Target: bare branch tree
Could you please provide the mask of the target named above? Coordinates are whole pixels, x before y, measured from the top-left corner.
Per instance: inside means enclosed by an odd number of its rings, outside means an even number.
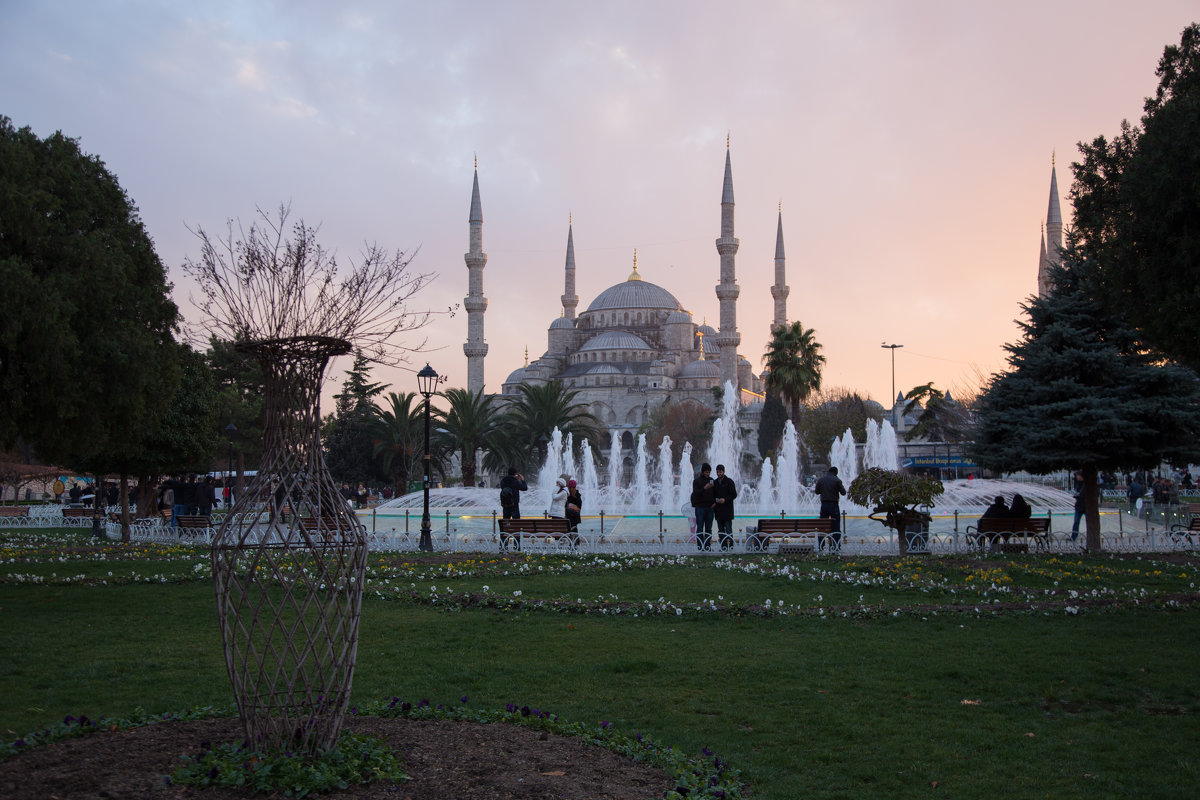
[[[191,300],[205,315],[204,332],[235,343],[305,337],[325,337],[344,340],[372,361],[392,365],[406,360],[407,353],[423,350],[426,340],[414,343],[401,338],[425,326],[435,311],[411,309],[409,303],[436,276],[431,273],[413,273],[409,268],[415,253],[391,252],[375,244],[365,244],[360,257],[346,268],[340,266],[335,253],[321,246],[317,237],[319,229],[299,221],[289,226],[290,206],[282,203],[273,216],[257,208],[257,218],[247,230],[239,220],[228,220],[225,236],[216,238],[199,226],[191,231],[202,243],[199,260],[185,259],[184,271],[197,282],[202,297]]]

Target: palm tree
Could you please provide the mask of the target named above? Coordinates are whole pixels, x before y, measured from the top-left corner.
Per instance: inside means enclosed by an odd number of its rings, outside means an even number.
[[[418,469],[424,446],[424,412],[423,401],[416,393],[408,392],[401,393],[389,392],[386,398],[387,405],[382,409],[376,408],[375,419],[372,426],[373,452],[380,460],[380,467],[392,477],[396,494],[406,493],[410,474]],[[441,412],[431,407],[431,418],[440,418]],[[440,470],[440,459],[435,458],[433,463]]]
[[[571,434],[577,443],[586,438],[593,444],[600,440],[599,421],[587,410],[587,406],[577,401],[579,391],[566,388],[559,380],[543,384],[523,384],[518,387],[522,395],[508,407],[498,423],[498,435],[494,441],[494,449],[485,461],[489,468],[503,469],[507,464],[528,466],[528,462],[536,455],[540,462],[545,460],[547,443],[557,427],[564,436]]]
[[[451,388],[442,393],[449,405],[435,434],[440,448],[450,451],[456,450],[460,453],[463,486],[474,486],[476,479],[476,452],[480,449],[491,450],[500,414],[493,407],[493,398],[480,391],[473,393],[463,388]]]
[[[764,366],[768,372],[766,383],[769,390],[777,392],[790,404],[791,417],[794,424],[798,424],[800,404],[812,393],[821,389],[821,371],[826,360],[820,352],[822,346],[816,341],[814,329],[805,329],[799,320],[774,330],[763,357]]]

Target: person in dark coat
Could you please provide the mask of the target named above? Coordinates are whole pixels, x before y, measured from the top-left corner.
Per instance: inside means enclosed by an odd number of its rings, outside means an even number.
[[[213,488],[207,475],[200,480],[197,486],[197,504],[199,516],[211,517],[213,502]]]
[[[690,501],[695,510],[696,520],[696,541],[698,549],[702,551],[711,551],[711,537],[715,503],[714,482],[711,476],[711,466],[705,462],[701,467],[699,476],[694,478]]]
[[[577,532],[581,520],[582,498],[576,481],[572,479],[567,481],[567,488],[568,492],[565,507],[565,516],[569,523],[571,532]]]
[[[520,492],[528,490],[528,486],[523,476],[516,468],[510,466],[507,475],[501,478],[499,485],[501,492],[501,502],[504,519],[520,519]],[[505,498],[512,498],[506,505]],[[506,493],[506,489],[512,490]]]
[[[1029,519],[1032,515],[1032,508],[1021,494],[1017,493],[1013,496],[1009,510],[1009,517],[1016,519]]]
[[[820,499],[820,506],[819,517],[823,519],[827,518],[832,520],[831,533],[828,538],[834,551],[840,549],[841,540],[840,523],[839,497],[847,494],[846,488],[838,475],[838,467],[830,467],[826,473],[815,483],[814,490]],[[820,547],[824,548],[824,542],[822,538]]]
[[[737,491],[734,481],[726,475],[724,465],[719,464],[716,468],[717,476],[713,483],[714,505],[714,516],[717,523],[721,551],[727,551],[733,549],[732,525],[734,517],[734,501],[737,496]]]

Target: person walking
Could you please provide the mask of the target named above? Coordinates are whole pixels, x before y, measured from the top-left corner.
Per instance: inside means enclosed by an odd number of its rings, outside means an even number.
[[[816,482],[814,489],[820,499],[820,506],[819,517],[823,519],[827,518],[832,520],[831,531],[829,538],[832,550],[840,550],[841,542],[839,496],[847,494],[845,486],[838,476],[838,470],[835,466],[829,468],[825,474]],[[824,548],[823,540],[820,547]]]
[[[734,501],[737,496],[737,489],[734,481],[726,475],[724,465],[719,464],[716,468],[716,478],[713,483],[714,504],[713,509],[718,529],[720,549],[725,552],[733,548],[732,526],[734,517]]]
[[[695,510],[696,518],[696,541],[698,550],[705,551],[711,551],[711,537],[715,503],[714,482],[711,476],[711,466],[705,462],[701,467],[699,476],[694,479],[691,495],[691,503]]]

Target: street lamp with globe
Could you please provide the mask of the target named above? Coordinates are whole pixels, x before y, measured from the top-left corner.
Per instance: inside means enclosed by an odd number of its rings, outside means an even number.
[[[427,363],[417,374],[418,390],[424,398],[424,448],[423,461],[424,465],[423,480],[423,511],[419,547],[421,551],[432,552],[431,524],[429,506],[430,478],[430,401],[431,395],[435,392],[439,379],[438,373]]]

